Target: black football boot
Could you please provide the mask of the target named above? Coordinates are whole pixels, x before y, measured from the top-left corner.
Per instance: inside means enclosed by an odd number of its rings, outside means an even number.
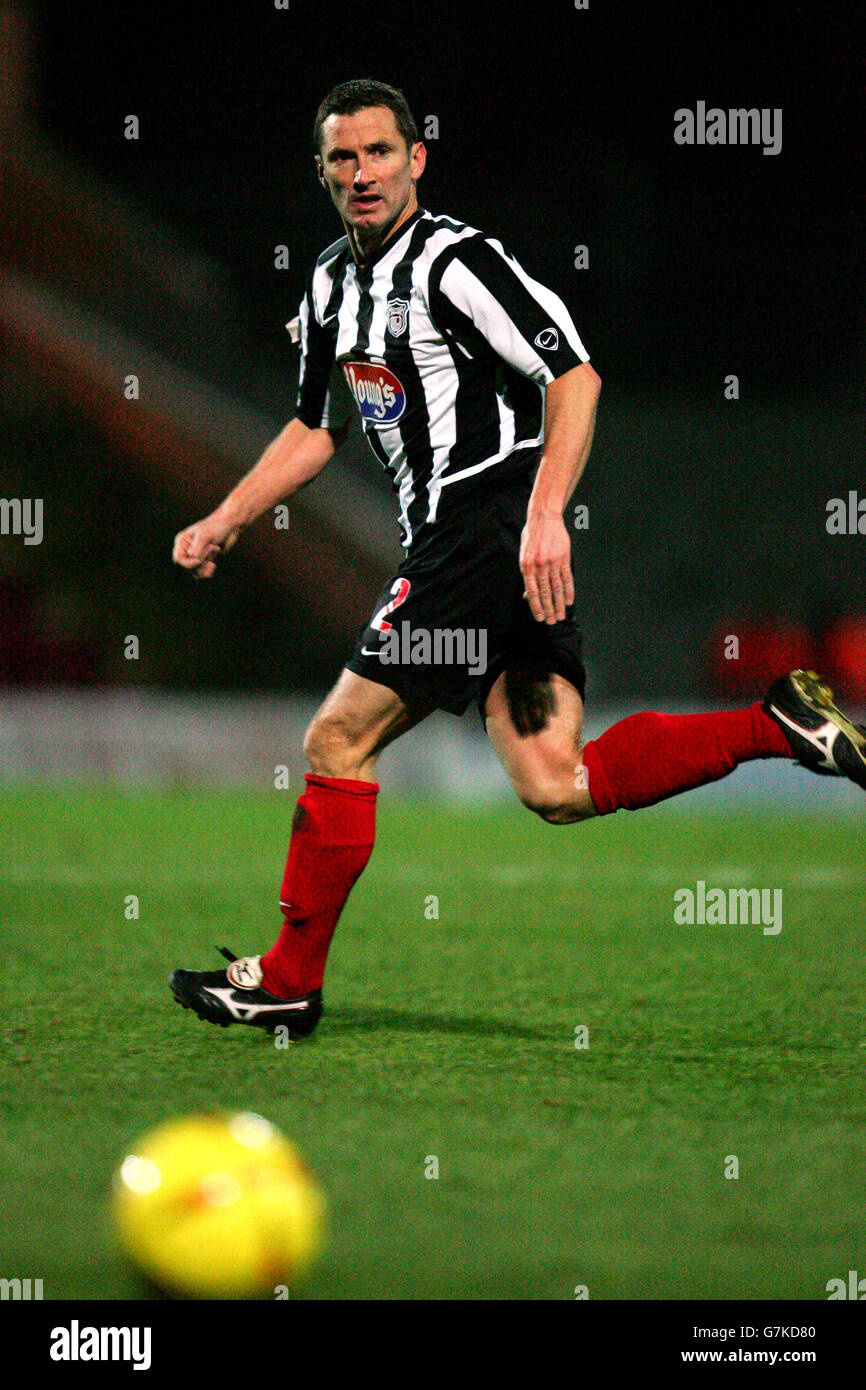
[[[169,978],[169,985],[175,1000],[185,1008],[192,1009],[200,1018],[224,1027],[237,1023],[261,1028],[273,1034],[279,1026],[287,1027],[289,1038],[306,1036],[313,1032],[322,1014],[322,994],[320,989],[294,999],[279,999],[261,988],[262,973],[259,956],[238,958],[223,946],[221,953],[231,962],[227,969],[209,972],[174,969]]]

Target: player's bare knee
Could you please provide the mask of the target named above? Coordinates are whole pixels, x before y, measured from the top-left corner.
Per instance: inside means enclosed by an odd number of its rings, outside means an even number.
[[[366,750],[360,749],[355,732],[346,716],[337,712],[319,714],[308,728],[304,741],[304,753],[311,771],[316,775],[330,777],[349,777],[354,776],[367,755]]]

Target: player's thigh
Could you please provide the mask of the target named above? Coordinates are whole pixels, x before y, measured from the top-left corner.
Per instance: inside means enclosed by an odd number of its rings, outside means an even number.
[[[404,732],[418,723],[431,712],[431,708],[418,703],[407,703],[391,688],[344,669],[308,728],[304,746],[306,754],[315,772],[318,764],[329,764],[346,759],[355,767],[374,757]]]
[[[501,673],[491,688],[485,704],[485,719],[488,736],[519,798],[546,819],[572,821],[594,815],[594,807],[586,790],[582,763],[583,701],[576,687],[558,673],[529,668],[515,668]]]

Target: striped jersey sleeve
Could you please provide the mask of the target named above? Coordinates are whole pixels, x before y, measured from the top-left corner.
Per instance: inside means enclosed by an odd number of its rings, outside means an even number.
[[[298,327],[300,351],[300,367],[296,415],[309,428],[338,428],[351,418],[355,406],[335,361],[338,328],[336,314],[328,315],[328,303],[322,303],[323,294],[328,296],[333,280],[331,269],[320,257],[309,278],[299,312]]]
[[[443,327],[466,339],[468,348],[482,338],[491,350],[517,371],[542,387],[589,359],[567,307],[555,293],[531,277],[499,241],[479,233],[459,240],[438,257],[431,270],[428,292],[432,317]]]

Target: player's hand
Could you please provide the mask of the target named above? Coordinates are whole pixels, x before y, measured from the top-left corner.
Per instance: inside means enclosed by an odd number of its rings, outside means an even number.
[[[570,539],[562,516],[542,517],[529,516],[522,534],[520,553],[520,567],[526,587],[525,595],[528,600],[533,617],[538,621],[550,624],[565,620],[567,607],[574,603],[574,587],[571,569],[571,550]]]
[[[172,560],[186,570],[191,570],[196,578],[204,579],[212,577],[215,571],[217,558],[226,553],[235,545],[242,528],[238,525],[230,525],[216,513],[211,515],[183,530],[175,536]]]

